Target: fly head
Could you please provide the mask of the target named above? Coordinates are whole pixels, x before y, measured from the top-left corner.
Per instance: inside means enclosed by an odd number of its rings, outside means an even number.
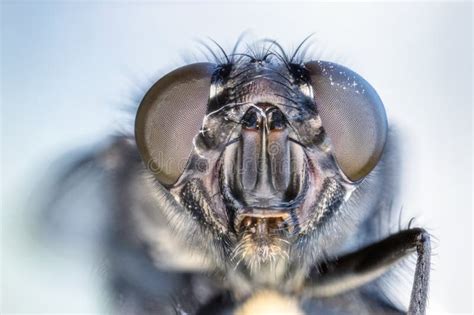
[[[180,211],[187,211],[197,218],[196,222],[218,239],[223,239],[234,264],[241,262],[249,268],[279,260],[291,260],[293,251],[305,236],[321,232],[323,224],[332,218],[357,187],[379,162],[387,136],[387,121],[383,105],[375,90],[358,74],[340,65],[322,61],[312,61],[297,64],[276,58],[255,59],[243,57],[225,64],[199,63],[184,66],[166,75],[155,83],[145,96],[139,108],[136,120],[136,142],[142,158],[160,186],[170,193],[181,207]]]

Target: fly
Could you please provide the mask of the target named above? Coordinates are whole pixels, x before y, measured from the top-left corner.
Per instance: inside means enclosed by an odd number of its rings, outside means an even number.
[[[263,53],[232,53],[221,62],[205,62],[186,65],[163,76],[148,90],[137,110],[134,135],[117,136],[112,144],[87,161],[111,174],[106,180],[112,217],[105,249],[110,259],[110,271],[113,296],[117,297],[116,311],[126,314],[255,314],[272,308],[297,314],[425,314],[430,266],[430,236],[423,228],[409,228],[381,239],[376,232],[383,214],[389,211],[397,165],[392,156],[394,152],[384,105],[374,88],[356,72],[336,63],[291,57],[274,41],[262,49]],[[416,253],[417,259],[410,303],[406,310],[397,306],[379,286],[381,277],[412,253]],[[112,160],[113,166],[102,167]]]

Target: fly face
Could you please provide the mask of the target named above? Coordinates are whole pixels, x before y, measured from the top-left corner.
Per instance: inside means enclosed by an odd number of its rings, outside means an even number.
[[[225,239],[236,262],[242,261],[250,268],[280,259],[286,260],[304,236],[323,232],[321,226],[333,217],[357,186],[377,165],[385,144],[387,124],[383,105],[373,88],[361,77],[347,68],[327,62],[315,61],[302,64],[293,64],[276,60],[241,60],[223,65],[204,63],[192,64],[173,71],[158,81],[146,95],[138,111],[136,123],[136,140],[142,157],[159,182],[185,210],[191,212],[203,228],[211,231],[219,239]]]

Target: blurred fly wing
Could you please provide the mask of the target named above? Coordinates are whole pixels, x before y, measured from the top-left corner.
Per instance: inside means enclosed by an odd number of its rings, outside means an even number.
[[[189,270],[198,271],[207,265],[201,263],[198,268],[191,263],[197,258],[186,251],[181,251],[174,245],[170,232],[165,228],[166,222],[160,218],[143,218],[139,214],[152,216],[155,202],[148,190],[150,186],[144,184],[143,165],[133,138],[122,136],[117,136],[90,149],[77,151],[62,158],[51,169],[41,188],[41,206],[38,216],[37,225],[41,241],[68,250],[92,260],[85,263],[97,266],[97,277],[109,287],[105,302],[116,314],[129,314],[130,310],[138,314],[175,314],[178,309],[192,310],[200,298],[208,300],[214,289],[207,278],[198,272],[191,276]],[[143,246],[141,238],[149,226],[159,229],[154,231],[158,239],[152,251]],[[194,297],[196,288],[188,286],[192,278],[197,284],[200,296]]]
[[[110,189],[108,189],[106,172],[110,172],[117,168],[125,159],[123,144],[127,143],[130,139],[117,137],[103,142],[94,146],[73,151],[57,159],[48,169],[47,173],[41,181],[40,187],[36,193],[39,205],[38,220],[38,229],[46,240],[60,243],[60,245],[76,248],[96,246],[98,242],[106,237],[107,227],[110,223],[110,201],[117,196],[110,195]]]

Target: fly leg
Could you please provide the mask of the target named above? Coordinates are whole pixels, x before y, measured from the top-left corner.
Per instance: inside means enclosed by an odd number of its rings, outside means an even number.
[[[410,315],[425,315],[430,268],[430,259],[431,251],[429,234],[422,228],[411,228],[390,236],[378,242],[323,264],[318,268],[312,269],[309,279],[305,284],[304,291],[309,291],[312,297],[328,297],[343,293],[349,290],[357,288],[374,280],[383,274],[392,266],[403,258],[416,251],[417,255],[417,260],[408,313]]]

